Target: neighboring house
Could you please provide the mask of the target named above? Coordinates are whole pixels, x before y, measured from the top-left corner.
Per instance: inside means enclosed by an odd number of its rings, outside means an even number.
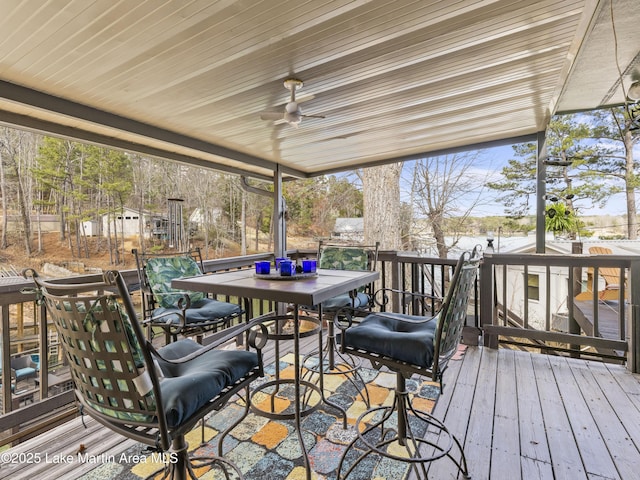
[[[524,288],[528,290],[528,304],[526,310],[529,326],[541,330],[545,329],[546,314],[545,310],[546,306],[545,298],[546,292],[550,292],[549,305],[551,317],[551,330],[566,331],[567,301],[569,294],[569,277],[567,268],[557,267],[550,267],[548,276],[545,268],[541,266],[529,266],[525,277],[524,266],[510,266],[507,271],[506,280],[506,304],[510,313],[520,318],[525,317]],[[640,241],[620,240],[609,241],[593,239],[582,240],[583,254],[589,254],[589,246],[603,246],[611,249],[613,255],[640,255]],[[548,240],[546,244],[546,254],[567,255],[572,252],[572,241]],[[505,280],[502,266],[496,266],[495,278],[496,282],[495,289],[500,304],[504,304]],[[535,241],[524,245],[520,245],[514,248],[501,248],[500,253],[515,253],[530,254],[535,253]],[[587,286],[587,269],[583,269],[580,281],[584,292]],[[605,288],[604,279],[599,278],[598,292]],[[547,291],[547,280],[549,283]]]
[[[189,229],[193,231],[201,230],[206,224],[216,224],[222,215],[222,210],[218,208],[215,208],[209,211],[207,216],[200,208],[196,208],[191,214],[188,221]]]
[[[364,238],[364,218],[337,218],[335,224],[331,237],[333,238],[355,242],[362,242]]]
[[[167,233],[167,226],[168,222],[167,217],[153,213],[125,207],[122,211],[117,213],[115,217],[115,223],[113,214],[106,214],[102,215],[100,221],[92,220],[83,222],[86,235],[91,236],[105,235],[109,231],[114,232],[114,227],[116,235],[131,236],[135,236],[141,234],[146,238],[165,238]],[[140,232],[141,224],[143,232]],[[111,225],[107,225],[109,221]]]

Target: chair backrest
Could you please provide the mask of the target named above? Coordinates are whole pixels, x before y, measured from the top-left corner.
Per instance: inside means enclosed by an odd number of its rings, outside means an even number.
[[[451,282],[441,309],[438,313],[438,324],[434,341],[434,360],[433,367],[434,375],[445,368],[448,361],[456,352],[466,320],[468,301],[475,282],[481,257],[479,249],[475,248],[472,253],[466,252],[458,259]]]
[[[599,274],[605,281],[606,287],[619,286],[620,278],[620,269],[613,267],[603,267],[598,269]],[[611,249],[606,247],[597,246],[589,247],[589,253],[596,255],[610,255],[613,253]]]
[[[32,271],[32,275],[59,336],[69,366],[77,397],[90,415],[108,425],[117,424],[122,428],[126,425],[139,425],[147,429],[156,429],[165,448],[169,445],[165,416],[162,410],[158,376],[124,281],[118,271],[105,272],[102,282],[75,284],[62,284],[43,280]],[[147,437],[141,434],[141,440]]]
[[[148,297],[143,302],[145,317],[149,316],[152,311],[159,306],[167,308],[177,307],[178,301],[184,297],[184,293],[188,293],[191,303],[196,302],[204,298],[205,294],[201,292],[185,292],[171,287],[171,282],[174,278],[203,275],[203,265],[200,248],[186,252],[180,252],[169,254],[149,254],[140,252],[136,249],[131,250],[135,255],[140,284],[144,295]]]
[[[318,248],[318,267],[323,269],[346,270],[367,270],[371,271],[375,270],[377,261],[379,244],[378,242],[374,245],[354,245],[333,243],[329,243],[321,241]]]
[[[375,271],[378,257],[379,241],[372,245],[353,245],[347,244],[331,243],[320,241],[318,249],[318,268],[324,269],[361,271]],[[373,292],[373,284],[363,286],[358,289],[359,292]]]

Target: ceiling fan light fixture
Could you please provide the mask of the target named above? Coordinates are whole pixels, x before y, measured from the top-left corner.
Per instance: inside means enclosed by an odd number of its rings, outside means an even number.
[[[302,115],[298,111],[290,112],[286,111],[284,115],[284,120],[290,124],[296,126],[296,127],[300,124],[302,119]]]
[[[632,83],[627,92],[627,98],[632,101],[636,101],[640,100],[640,81],[636,81]]]

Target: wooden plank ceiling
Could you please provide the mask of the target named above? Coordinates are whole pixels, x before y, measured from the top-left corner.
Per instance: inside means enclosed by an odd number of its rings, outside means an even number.
[[[623,84],[627,89],[636,70],[640,43],[640,13],[635,0],[562,0],[459,0],[455,1],[399,0],[235,0],[145,1],[85,0],[26,2],[19,0],[0,0],[0,122],[4,123],[258,177],[271,178],[278,163],[286,176],[304,177],[477,145],[508,142],[544,131],[552,113],[592,108],[624,102]],[[305,82],[296,95],[303,113],[325,118],[303,118],[297,129],[281,120],[262,120],[265,112],[283,112],[290,97],[282,82],[291,76]]]

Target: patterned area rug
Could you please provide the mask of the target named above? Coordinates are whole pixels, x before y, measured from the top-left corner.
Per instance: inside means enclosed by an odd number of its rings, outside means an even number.
[[[224,440],[225,458],[236,464],[247,480],[305,480],[306,471],[293,420],[274,420],[250,412],[247,417]],[[357,417],[367,409],[359,389],[342,374],[324,375],[325,394],[330,402],[338,405],[347,412],[348,429],[344,429],[340,411],[324,404],[302,419],[303,436],[313,473],[312,478],[319,480],[332,480],[336,478],[339,462],[343,452],[356,435],[353,426]],[[118,480],[139,480],[148,476],[161,466],[142,445],[130,448],[123,456],[102,464],[81,478],[83,480],[105,479]],[[201,445],[202,428],[197,427],[186,438],[194,454],[204,456],[217,454],[217,435],[241,415],[243,409],[241,399],[206,418],[205,445]],[[398,480],[404,478],[408,471],[406,464],[370,455],[349,477],[350,480]],[[392,401],[396,378],[394,374],[361,367],[358,372],[367,384],[372,406],[387,405]],[[407,380],[407,388],[413,395],[413,405],[419,409],[431,412],[440,390],[435,382]],[[293,356],[289,355],[280,361],[281,378],[293,378]],[[278,395],[276,411],[292,411],[291,403],[286,398],[290,392],[285,387]],[[201,479],[225,478],[220,472],[203,467],[197,473]],[[265,392],[254,396],[254,403],[271,403]],[[272,365],[265,369],[265,382],[272,379],[276,367]],[[312,392],[309,401],[312,405],[318,403],[319,395]]]

